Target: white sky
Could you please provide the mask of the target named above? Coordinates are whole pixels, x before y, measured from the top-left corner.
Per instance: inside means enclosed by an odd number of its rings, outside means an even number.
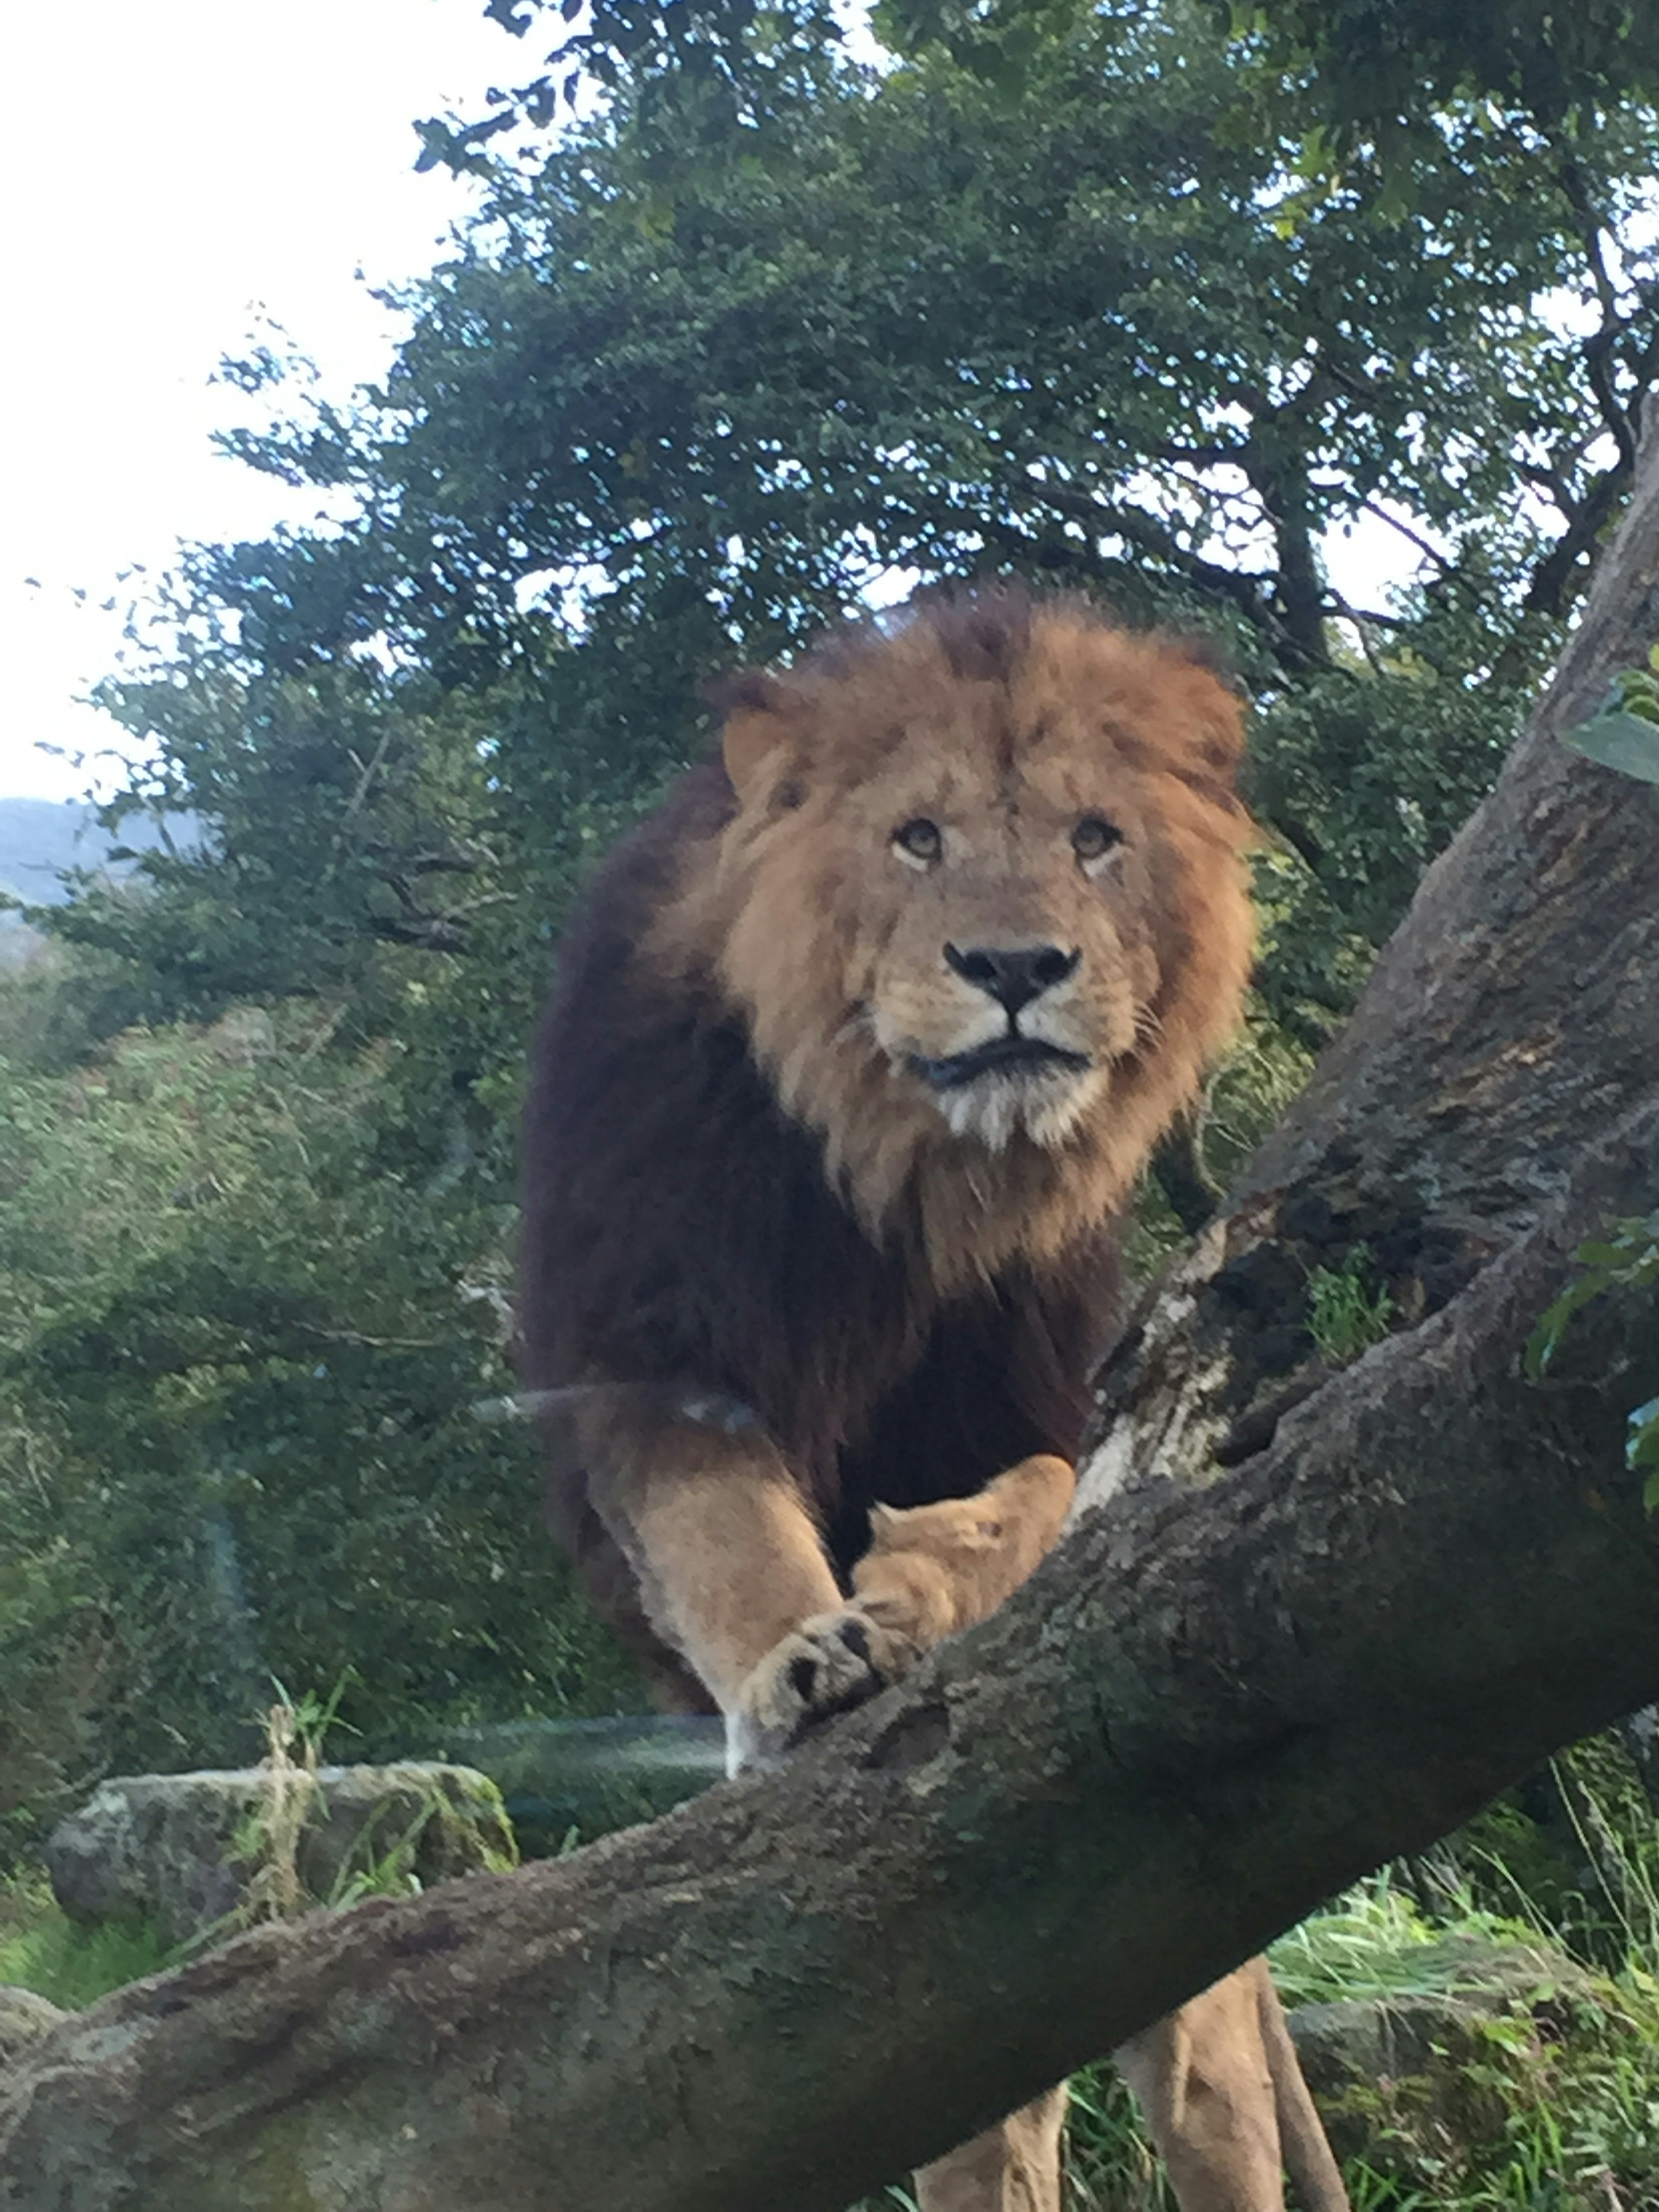
[[[8,338],[0,349],[0,796],[80,794],[90,770],[40,753],[38,740],[92,754],[119,732],[74,697],[114,664],[120,617],[99,608],[134,561],[164,568],[179,539],[249,537],[316,505],[214,453],[208,435],[248,403],[208,381],[222,353],[238,353],[261,305],[320,364],[325,390],[341,396],[385,366],[396,325],[362,283],[404,280],[431,267],[447,226],[466,210],[469,191],[442,172],[415,176],[413,118],[456,109],[481,115],[487,86],[527,77],[539,54],[481,16],[482,0],[37,0],[0,6],[0,181]]]
[[[126,568],[165,569],[180,538],[211,542],[264,534],[278,519],[306,520],[318,503],[214,453],[208,437],[250,404],[210,380],[222,354],[235,354],[263,313],[319,364],[325,392],[339,398],[385,367],[398,331],[368,290],[428,270],[471,193],[442,171],[416,176],[413,118],[447,111],[480,115],[489,83],[521,82],[541,58],[535,35],[516,42],[481,15],[482,0],[0,0],[0,184],[9,341],[0,349],[0,797],[82,795],[120,732],[77,697],[117,663]],[[1338,554],[1347,586],[1364,600],[1382,563],[1398,572],[1401,542],[1379,527]]]

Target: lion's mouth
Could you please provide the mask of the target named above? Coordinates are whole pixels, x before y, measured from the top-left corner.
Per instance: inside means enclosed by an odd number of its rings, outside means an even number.
[[[911,1055],[911,1068],[938,1091],[957,1091],[991,1073],[1018,1074],[1062,1069],[1073,1074],[1086,1071],[1091,1064],[1089,1056],[1040,1039],[1008,1033],[965,1051],[938,1059]]]

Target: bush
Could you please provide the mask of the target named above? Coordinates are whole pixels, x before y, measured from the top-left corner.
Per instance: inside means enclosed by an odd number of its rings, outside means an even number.
[[[16,1845],[99,1772],[240,1761],[256,1755],[271,1674],[303,1684],[353,1674],[345,1713],[367,1756],[419,1753],[454,1722],[635,1708],[638,1689],[539,1526],[539,1455],[526,1427],[483,1422],[475,1409],[512,1387],[501,1336],[512,1211],[477,1176],[410,1173],[386,1081],[388,1048],[318,1050],[315,1008],[249,1012],[215,1027],[131,1030],[95,1061],[65,1076],[0,1068],[0,1106],[12,1136],[0,1182],[0,1834]]]

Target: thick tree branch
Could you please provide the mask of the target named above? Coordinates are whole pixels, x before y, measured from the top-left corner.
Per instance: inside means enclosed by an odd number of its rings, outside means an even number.
[[[1565,507],[1570,526],[1534,571],[1524,604],[1531,611],[1558,614],[1570,606],[1577,595],[1574,580],[1580,565],[1617,507],[1631,481],[1630,464],[1623,458],[1595,477],[1582,498]]]
[[[1590,605],[1495,791],[1429,871],[1405,921],[1381,957],[1352,1020],[1232,1194],[1220,1231],[1183,1262],[1102,1376],[1101,1449],[1084,1471],[1085,1496],[1100,1504],[1131,1468],[1202,1480],[1263,1449],[1279,1413],[1307,1395],[1323,1374],[1305,1328],[1310,1273],[1362,1256],[1407,1320],[1433,1311],[1535,1220],[1592,1145],[1645,1096],[1659,1066],[1659,805],[1651,789],[1588,763],[1559,741],[1595,709],[1614,670],[1639,665],[1659,633],[1659,439],[1649,439],[1641,483]]]

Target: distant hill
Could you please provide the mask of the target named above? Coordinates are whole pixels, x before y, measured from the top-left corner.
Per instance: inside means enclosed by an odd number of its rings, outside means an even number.
[[[154,823],[134,816],[125,823],[118,839],[98,827],[94,809],[85,802],[0,798],[0,888],[33,905],[59,904],[67,895],[59,878],[65,869],[104,867],[111,848],[118,844],[137,850],[150,849],[161,842]],[[0,967],[21,965],[40,939],[14,913],[0,912]],[[194,826],[186,817],[172,828],[175,842],[189,842]],[[123,864],[114,863],[109,872],[119,875]]]

